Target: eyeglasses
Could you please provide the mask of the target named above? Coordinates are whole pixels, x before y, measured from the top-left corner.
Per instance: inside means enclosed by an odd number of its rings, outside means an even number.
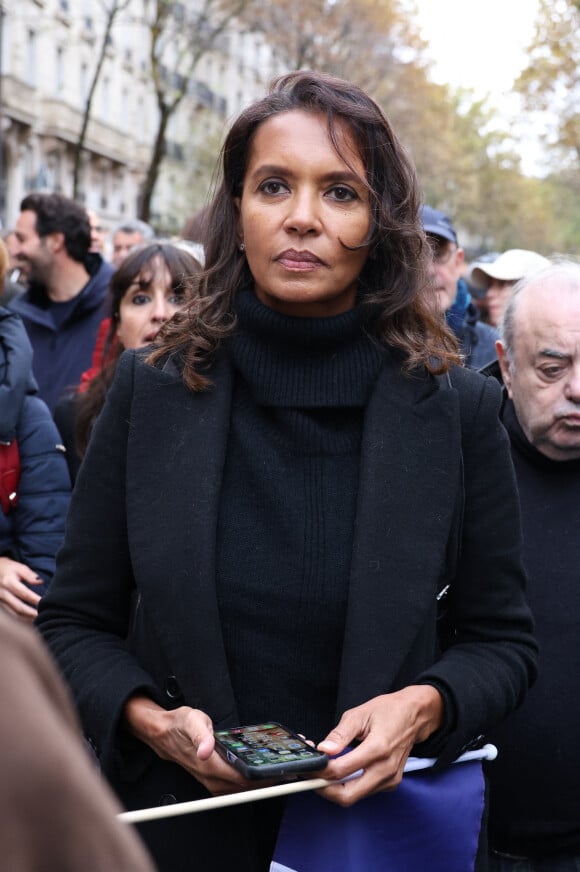
[[[456,246],[444,239],[427,237],[431,251],[433,262],[438,265],[444,265],[448,263],[457,250]]]

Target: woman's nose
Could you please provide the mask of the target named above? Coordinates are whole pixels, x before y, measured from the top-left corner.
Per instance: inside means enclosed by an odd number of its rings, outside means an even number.
[[[155,295],[152,316],[155,321],[167,321],[170,316],[169,306],[164,294],[162,295]]]
[[[299,233],[301,235],[311,232],[318,232],[320,228],[320,218],[317,199],[313,192],[305,190],[301,192],[296,192],[291,198],[289,202],[289,209],[285,224],[287,230]]]

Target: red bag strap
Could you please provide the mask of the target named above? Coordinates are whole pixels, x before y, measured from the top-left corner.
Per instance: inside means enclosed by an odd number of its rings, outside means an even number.
[[[0,444],[0,504],[4,513],[8,514],[10,510],[16,506],[18,501],[17,490],[20,477],[20,456],[17,442],[15,438],[10,444]]]

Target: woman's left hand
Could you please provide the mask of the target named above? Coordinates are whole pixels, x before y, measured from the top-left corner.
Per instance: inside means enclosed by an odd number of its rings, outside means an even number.
[[[395,789],[401,781],[405,764],[413,746],[426,739],[441,725],[443,718],[443,700],[439,692],[431,685],[411,685],[399,691],[379,696],[344,713],[338,724],[317,747],[330,756],[339,754],[355,741],[360,743],[348,753],[330,761],[323,774],[325,778],[340,780],[363,768],[364,773],[359,777],[322,789],[320,794],[342,806],[349,806],[364,797],[377,792]]]

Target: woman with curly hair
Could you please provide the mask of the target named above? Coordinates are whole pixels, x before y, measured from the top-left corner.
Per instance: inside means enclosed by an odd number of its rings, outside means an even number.
[[[331,758],[323,774],[335,782],[322,791],[326,799],[346,806],[399,784],[408,754],[437,756],[442,766],[521,701],[535,674],[536,651],[523,587],[517,498],[505,435],[498,420],[500,385],[459,368],[456,343],[432,305],[428,280],[428,248],[421,226],[414,168],[381,110],[361,89],[343,80],[305,71],[286,75],[234,122],[223,147],[222,180],[209,214],[205,265],[196,294],[180,319],[169,324],[151,355],[123,355],[81,469],[55,584],[41,611],[40,626],[72,687],[85,725],[107,775],[129,808],[244,790],[252,784],[215,751],[214,729],[276,720],[308,736]],[[271,802],[147,824],[142,830],[161,870],[268,870],[282,809]],[[437,611],[447,589],[445,627],[438,631]],[[359,769],[363,776],[339,783]]]

